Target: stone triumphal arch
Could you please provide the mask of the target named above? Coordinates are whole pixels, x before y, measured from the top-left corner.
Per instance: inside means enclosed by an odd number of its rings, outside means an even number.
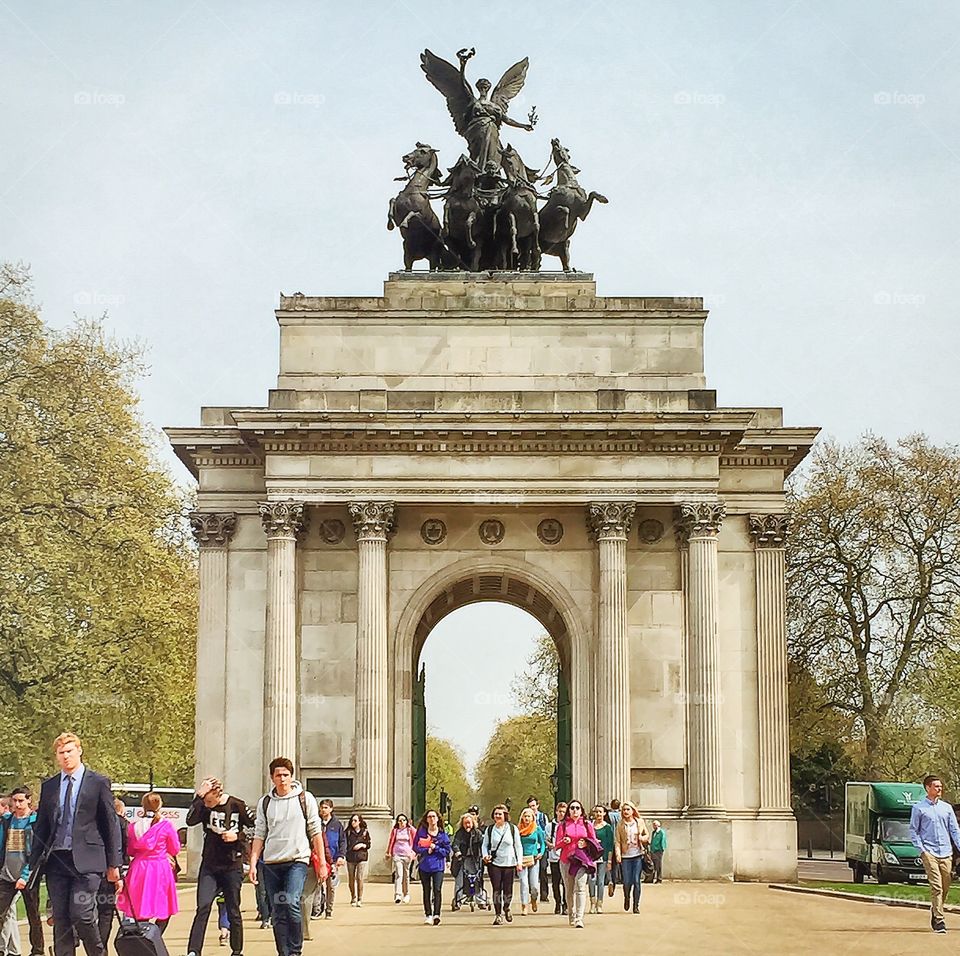
[[[197,737],[197,774],[215,774],[248,800],[261,792],[265,764],[276,754],[290,755],[308,787],[386,828],[390,814],[412,806],[416,663],[429,630],[448,612],[476,600],[502,600],[530,611],[555,639],[568,685],[572,792],[584,800],[631,796],[646,814],[661,817],[670,835],[669,876],[785,879],[795,874],[796,828],[790,807],[784,621],[784,479],[806,454],[817,430],[784,427],[779,408],[725,408],[703,378],[703,332],[706,314],[699,298],[598,297],[592,276],[578,273],[399,273],[374,297],[281,296],[279,377],[264,406],[203,408],[200,427],[167,430],[177,453],[199,482],[198,509],[191,519],[200,547]]]

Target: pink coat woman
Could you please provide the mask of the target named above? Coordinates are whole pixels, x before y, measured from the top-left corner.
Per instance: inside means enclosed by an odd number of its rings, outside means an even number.
[[[139,920],[156,920],[164,923],[178,912],[176,885],[171,858],[176,856],[181,849],[179,839],[170,821],[159,817],[159,796],[151,793],[144,796],[144,811],[152,815],[140,818],[129,825],[127,848],[131,861],[122,893],[118,894],[117,907],[125,914]]]

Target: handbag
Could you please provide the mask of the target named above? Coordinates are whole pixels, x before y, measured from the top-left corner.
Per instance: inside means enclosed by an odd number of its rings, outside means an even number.
[[[533,866],[535,862],[535,858],[534,855],[524,855],[522,858],[522,868],[528,868]]]

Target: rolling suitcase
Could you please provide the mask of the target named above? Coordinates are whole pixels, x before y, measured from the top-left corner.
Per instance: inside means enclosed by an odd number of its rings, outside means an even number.
[[[133,919],[123,918],[118,908],[116,911],[119,924],[119,929],[114,941],[114,947],[118,956],[169,956],[167,949],[158,926],[152,922]]]

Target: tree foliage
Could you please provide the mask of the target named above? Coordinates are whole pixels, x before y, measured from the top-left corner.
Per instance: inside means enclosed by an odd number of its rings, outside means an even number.
[[[61,333],[46,328],[30,299],[29,276],[23,268],[7,266],[0,271],[0,689],[0,762],[20,779],[33,780],[51,770],[50,740],[66,728],[84,737],[89,760],[114,777],[143,779],[152,766],[159,782],[192,782],[196,581],[195,558],[183,520],[186,499],[156,459],[150,437],[139,418],[134,383],[143,370],[138,350],[107,338],[101,322],[79,321]]]
[[[428,735],[426,747],[426,808],[440,809],[440,791],[445,791],[449,796],[454,818],[464,812],[474,801],[474,792],[469,782],[462,752],[448,740]]]
[[[542,805],[549,805],[551,798],[550,774],[554,771],[556,756],[556,722],[539,715],[528,714],[512,717],[498,724],[476,768],[478,805],[487,816],[494,805],[511,800],[512,819],[516,819],[529,794],[537,796]]]
[[[913,731],[925,721],[920,689],[924,673],[953,642],[951,627],[960,597],[960,456],[956,448],[935,446],[919,434],[892,444],[870,435],[850,447],[827,442],[815,452],[807,481],[792,493],[793,530],[789,542],[788,588],[790,653],[793,660],[814,679],[819,697],[814,710],[821,715],[831,711],[852,719],[851,744],[858,752],[857,765],[861,775],[877,780],[912,773],[925,758],[926,745]]]
[[[522,714],[538,716],[555,722],[557,717],[558,695],[558,684],[557,680],[559,659],[555,644],[550,635],[544,632],[537,639],[534,652],[526,662],[523,672],[515,677],[511,683],[511,693],[517,706]]]

